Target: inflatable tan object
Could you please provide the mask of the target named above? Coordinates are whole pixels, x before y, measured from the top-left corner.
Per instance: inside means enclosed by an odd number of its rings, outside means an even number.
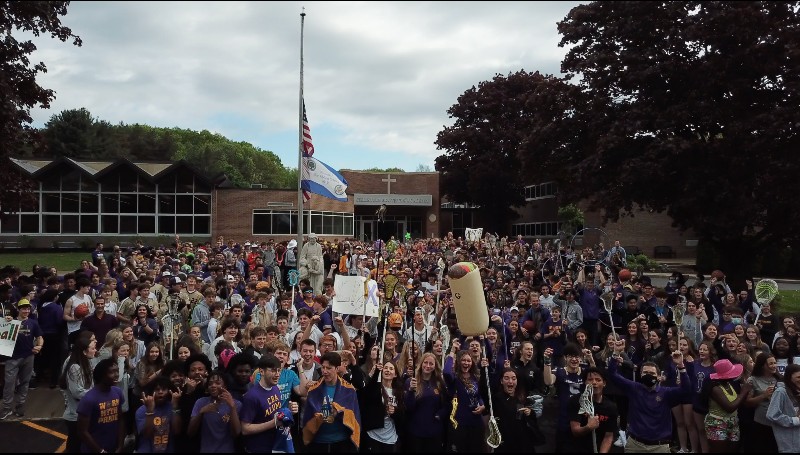
[[[476,264],[469,262],[460,262],[448,268],[448,277],[459,329],[463,335],[479,335],[485,333],[489,325],[489,317],[479,269]]]

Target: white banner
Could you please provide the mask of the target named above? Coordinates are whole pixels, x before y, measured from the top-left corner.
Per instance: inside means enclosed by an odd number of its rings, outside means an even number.
[[[375,280],[368,280],[364,277],[338,275],[335,279],[334,283],[333,312],[342,314],[363,315],[377,317],[379,313],[379,305],[378,286]]]
[[[13,353],[16,342],[20,329],[21,321],[15,320],[8,322],[3,318],[0,322],[0,355],[11,356]]]
[[[483,233],[483,228],[478,228],[474,229],[470,228],[465,228],[465,237],[467,241],[473,242],[480,241],[482,237]]]

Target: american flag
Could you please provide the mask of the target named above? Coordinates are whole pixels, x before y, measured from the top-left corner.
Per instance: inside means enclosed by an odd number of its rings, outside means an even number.
[[[303,118],[302,151],[303,157],[309,157],[313,156],[314,152],[314,148],[311,135],[307,117],[305,104],[303,100]],[[311,194],[307,191],[303,189],[303,196],[304,202],[308,202],[311,198]]]

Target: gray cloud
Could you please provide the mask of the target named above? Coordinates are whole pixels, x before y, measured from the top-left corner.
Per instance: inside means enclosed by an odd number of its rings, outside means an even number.
[[[32,61],[45,61],[49,71],[39,79],[40,84],[58,93],[50,110],[34,110],[37,127],[62,110],[84,107],[102,120],[213,131],[276,152],[286,165],[296,165],[290,142],[296,137],[300,60],[300,10],[306,6],[304,46],[304,91],[316,144],[323,140],[326,150],[339,150],[334,167],[370,167],[363,164],[363,152],[392,153],[411,171],[419,163],[431,165],[438,154],[433,143],[442,126],[452,123],[445,112],[465,90],[495,76],[521,70],[558,74],[563,53],[555,25],[579,2],[94,2],[75,1],[62,21],[84,40],[81,49],[49,38],[34,39],[39,49]],[[376,158],[375,166],[386,165]]]

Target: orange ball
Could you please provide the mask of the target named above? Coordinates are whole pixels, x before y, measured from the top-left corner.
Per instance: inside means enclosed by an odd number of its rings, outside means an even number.
[[[713,271],[712,270],[711,276],[717,279],[717,280],[721,280],[725,278],[725,275],[721,270],[717,269]]]
[[[81,319],[85,317],[89,314],[89,308],[87,304],[84,303],[79,305],[74,309],[74,317],[77,319]]]
[[[618,275],[620,281],[628,281],[632,278],[632,274],[630,270],[628,269],[621,269]]]

